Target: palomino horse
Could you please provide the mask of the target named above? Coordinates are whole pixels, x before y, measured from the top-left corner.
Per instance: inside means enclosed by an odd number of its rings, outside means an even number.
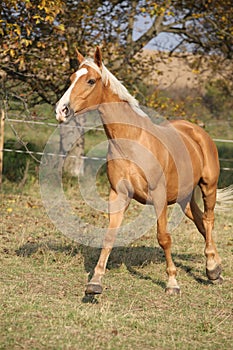
[[[166,260],[168,280],[166,292],[171,294],[180,292],[176,277],[177,271],[171,256],[171,238],[167,230],[167,206],[176,202],[180,204],[187,217],[193,221],[205,240],[206,272],[209,280],[221,282],[221,261],[211,234],[214,224],[214,209],[216,201],[217,185],[219,174],[219,163],[217,150],[215,144],[202,128],[186,121],[178,120],[160,125],[153,124],[149,117],[141,110],[136,100],[131,96],[127,90],[107,69],[102,62],[102,51],[97,47],[94,56],[94,60],[86,59],[78,52],[79,69],[71,77],[71,85],[56,105],[56,117],[59,122],[63,122],[72,116],[94,108],[99,110],[109,143],[107,171],[111,188],[109,200],[109,227],[103,242],[101,253],[92,278],[86,288],[86,294],[98,294],[102,292],[102,286],[101,281],[106,269],[107,261],[115,241],[117,230],[120,226],[125,212],[132,197],[143,204],[150,204],[154,206],[157,219],[157,234],[159,245],[163,248]],[[200,210],[194,199],[194,190],[197,185],[201,188],[204,205],[204,213]]]

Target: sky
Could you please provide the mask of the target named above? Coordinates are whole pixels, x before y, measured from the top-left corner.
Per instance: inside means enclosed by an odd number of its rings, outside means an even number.
[[[145,47],[146,49],[155,50],[162,50],[164,51],[169,50],[169,51],[176,47],[179,42],[178,36],[168,33],[160,33],[156,38],[151,40]],[[145,14],[141,15],[138,15],[136,20],[135,22],[133,34],[133,39],[136,40],[144,33],[149,29],[152,24],[152,20],[150,16]]]

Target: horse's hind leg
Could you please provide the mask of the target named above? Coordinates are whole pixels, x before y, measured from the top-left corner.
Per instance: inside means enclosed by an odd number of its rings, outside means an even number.
[[[206,266],[206,271],[208,279],[212,281],[222,281],[221,272],[221,260],[219,256],[212,236],[212,232],[214,225],[214,208],[216,200],[216,186],[208,187],[205,183],[200,185],[202,192],[204,204],[204,214],[200,209],[195,201],[194,196],[192,196],[190,204],[189,202],[185,209],[185,214],[192,220],[193,220],[200,233],[202,234],[205,240],[205,244]]]
[[[206,273],[209,280],[214,281],[222,281],[221,273],[222,269],[221,264],[221,260],[219,256],[212,236],[212,232],[214,225],[214,208],[216,201],[216,196],[217,186],[209,186],[206,184],[200,184],[202,192],[204,204],[203,223],[205,230],[205,241],[206,269]]]
[[[195,200],[194,193],[193,194],[190,202],[188,202],[184,210],[186,216],[193,221],[197,228],[204,238],[205,240],[206,238],[206,234],[205,229],[203,223],[203,213],[199,207]]]

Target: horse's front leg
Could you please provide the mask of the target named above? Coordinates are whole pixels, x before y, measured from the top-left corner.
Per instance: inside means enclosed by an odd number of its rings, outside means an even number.
[[[124,213],[129,204],[129,197],[121,193],[117,194],[112,188],[110,192],[109,203],[109,226],[105,237],[103,242],[103,246],[101,252],[98,262],[94,270],[94,274],[89,282],[86,287],[85,294],[101,294],[103,290],[101,280],[105,273],[106,269],[107,262],[116,238],[117,231],[120,226],[122,222]]]
[[[168,282],[166,288],[166,293],[169,294],[179,294],[180,292],[180,288],[176,280],[177,270],[171,256],[171,237],[169,233],[167,231],[167,207],[166,204],[160,215],[157,221],[157,235],[158,241],[160,245],[163,249],[165,254],[166,262],[167,267],[166,270],[168,277]]]

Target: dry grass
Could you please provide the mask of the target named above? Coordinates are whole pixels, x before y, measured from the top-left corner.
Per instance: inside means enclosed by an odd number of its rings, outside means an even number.
[[[232,307],[233,287],[232,281],[233,259],[232,213],[217,215],[215,236],[223,261],[225,281],[223,285],[212,285],[208,283],[205,274],[205,262],[203,254],[203,241],[191,222],[184,220],[173,234],[173,247],[174,259],[179,271],[179,281],[183,294],[179,297],[167,297],[164,292],[166,280],[164,256],[155,239],[153,230],[129,247],[115,248],[109,261],[107,273],[104,280],[104,293],[100,296],[92,299],[84,297],[84,289],[90,272],[92,272],[99,255],[98,249],[83,246],[71,241],[56,230],[49,220],[41,203],[38,188],[32,188],[26,193],[14,194],[7,184],[2,195],[2,227],[0,249],[1,291],[0,349],[76,349],[80,350],[103,349],[198,349],[232,349],[233,311]]]

